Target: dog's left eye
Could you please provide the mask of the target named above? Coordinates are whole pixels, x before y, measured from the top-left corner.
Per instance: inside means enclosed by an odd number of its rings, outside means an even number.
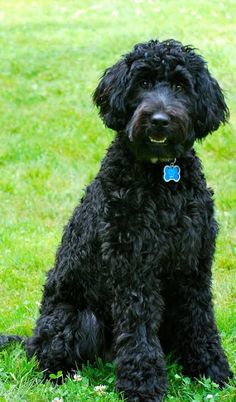
[[[143,80],[140,82],[140,86],[145,89],[151,89],[153,86],[153,82],[149,80]]]
[[[180,83],[175,83],[172,85],[172,89],[175,91],[179,91],[183,90],[183,85]]]

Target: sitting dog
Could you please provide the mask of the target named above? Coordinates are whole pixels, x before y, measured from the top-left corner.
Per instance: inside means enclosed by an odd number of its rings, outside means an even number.
[[[66,227],[56,257],[55,266],[48,273],[38,320],[33,335],[24,342],[29,358],[36,354],[40,369],[47,373],[62,370],[65,374],[89,361],[93,362],[99,356],[106,359],[108,355],[115,360],[117,371],[116,389],[123,392],[128,401],[161,401],[166,388],[166,376],[164,353],[173,352],[183,368],[183,372],[192,378],[206,376],[222,386],[232,375],[222,347],[213,312],[211,286],[211,267],[214,254],[217,229],[211,190],[207,187],[200,161],[193,148],[194,141],[205,137],[227,120],[228,110],[220,86],[210,74],[205,61],[192,48],[174,40],[162,41],[152,40],[146,43],[137,44],[132,51],[105,72],[94,94],[94,101],[106,126],[116,131],[116,136],[102,162],[100,171],[86,190],[85,194]],[[20,338],[12,336],[1,336],[1,343]]]

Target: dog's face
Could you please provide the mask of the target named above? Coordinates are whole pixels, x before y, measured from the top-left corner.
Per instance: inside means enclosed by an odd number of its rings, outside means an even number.
[[[196,139],[202,138],[219,127],[220,123],[227,121],[228,109],[221,90],[216,80],[211,76],[203,59],[191,48],[173,40],[163,42],[155,41],[136,45],[133,50],[112,67],[106,70],[94,94],[94,101],[100,109],[100,114],[107,126],[117,131],[122,131],[127,138],[129,145],[138,158],[146,161],[169,160],[182,156],[190,149]]]

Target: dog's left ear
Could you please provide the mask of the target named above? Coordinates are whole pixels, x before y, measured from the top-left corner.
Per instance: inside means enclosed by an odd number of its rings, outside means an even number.
[[[124,101],[125,97],[126,90],[126,86],[128,81],[128,67],[125,60],[121,60],[114,65],[110,68],[106,69],[102,77],[100,82],[93,95],[93,100],[96,105],[99,109],[99,113],[105,124],[110,128],[114,130],[119,131],[125,128],[127,118],[126,113]]]
[[[204,138],[207,134],[217,130],[221,123],[225,123],[229,116],[229,111],[225,101],[223,93],[217,81],[212,77],[207,68],[208,67],[203,67],[201,71],[196,78],[196,84],[195,89],[197,96],[197,117],[195,127],[196,138]]]

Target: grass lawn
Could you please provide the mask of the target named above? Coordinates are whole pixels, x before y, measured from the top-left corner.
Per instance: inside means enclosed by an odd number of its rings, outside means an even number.
[[[209,62],[210,69],[224,88],[231,113],[231,123],[220,129],[204,142],[196,147],[205,167],[205,172],[210,186],[214,187],[218,222],[221,227],[214,266],[214,295],[216,316],[223,343],[232,367],[236,373],[236,314],[235,310],[236,290],[236,146],[236,78],[235,74],[236,22],[236,4],[234,0],[188,0],[178,1],[132,0],[85,0],[81,1],[61,0],[56,1],[44,0],[0,0],[0,49],[1,53],[0,84],[0,206],[0,332],[30,335],[37,315],[45,273],[52,265],[56,248],[61,236],[63,227],[82,194],[84,188],[98,171],[100,162],[113,136],[111,131],[104,128],[91,101],[91,94],[104,68],[112,64],[135,43],[153,38],[166,39],[172,37],[197,47]],[[81,401],[118,401],[118,396],[114,391],[114,367],[110,364],[106,365],[99,361],[96,367],[86,366],[76,381],[69,380],[60,387],[42,383],[34,361],[27,362],[24,351],[19,345],[12,345],[0,353],[0,402],[20,402],[53,401],[56,397],[68,402]],[[236,389],[232,381],[230,386],[220,392],[216,386],[207,380],[196,383],[181,375],[180,368],[172,363],[168,363],[169,389],[165,401],[215,401],[236,402]],[[94,387],[101,384],[108,386],[105,392]]]

